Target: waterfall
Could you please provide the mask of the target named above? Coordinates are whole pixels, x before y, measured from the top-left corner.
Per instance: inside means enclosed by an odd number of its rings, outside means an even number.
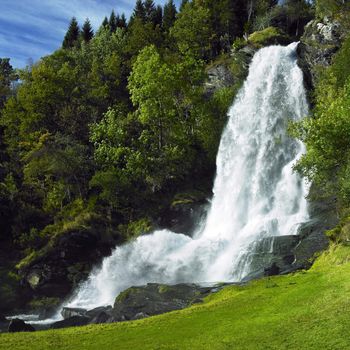
[[[239,281],[250,272],[250,263],[249,254],[254,247],[254,242],[265,237],[296,234],[300,224],[308,219],[306,196],[308,188],[292,169],[293,165],[305,150],[299,141],[290,138],[286,133],[287,125],[290,120],[297,120],[307,115],[308,110],[301,71],[297,65],[296,50],[297,42],[286,47],[274,46],[261,49],[255,55],[250,66],[248,77],[229,111],[228,123],[223,133],[217,157],[217,172],[211,204],[205,223],[199,223],[197,231],[192,238],[186,235],[173,233],[168,230],[160,230],[148,235],[142,236],[131,242],[116,248],[110,257],[104,259],[101,267],[91,273],[90,277],[77,291],[69,306],[90,308],[113,303],[115,298],[120,292],[133,285],[141,285],[151,282],[174,284],[180,282],[200,282]]]

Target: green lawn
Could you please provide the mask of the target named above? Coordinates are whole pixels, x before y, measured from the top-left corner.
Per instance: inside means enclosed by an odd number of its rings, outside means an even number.
[[[317,349],[321,350],[350,349],[350,248],[343,246],[333,247],[319,258],[311,270],[290,275],[256,281],[245,287],[228,287],[207,299],[205,303],[187,309],[137,321],[116,324],[100,325],[32,333],[4,334],[0,336],[0,349],[12,349],[16,350],[65,349],[69,350],[94,349],[102,350],[121,349],[133,350],[138,349],[257,349]]]

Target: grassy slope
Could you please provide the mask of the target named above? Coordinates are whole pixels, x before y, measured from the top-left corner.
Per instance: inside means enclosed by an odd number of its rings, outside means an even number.
[[[0,335],[0,349],[29,349],[33,350],[46,349],[80,349],[129,349],[252,349],[350,349],[350,247],[340,246],[321,256],[310,271],[286,276],[280,276],[251,283],[245,287],[228,287],[219,293],[208,298],[205,303],[180,311],[132,322],[84,327],[33,333],[6,334]]]

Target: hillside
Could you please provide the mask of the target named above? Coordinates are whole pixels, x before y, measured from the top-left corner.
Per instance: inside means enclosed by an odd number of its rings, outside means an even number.
[[[0,335],[0,349],[10,349],[23,350],[30,349],[41,350],[120,349],[238,349],[303,349],[307,350],[320,349],[342,350],[350,347],[350,341],[347,330],[350,326],[350,319],[348,315],[350,308],[349,294],[350,290],[350,246],[334,245],[320,257],[309,271],[302,271],[291,275],[271,277],[250,283],[242,287],[227,287],[220,292],[206,299],[203,304],[193,306],[187,309],[158,316],[143,320],[113,324],[88,326],[68,329],[24,334]]]

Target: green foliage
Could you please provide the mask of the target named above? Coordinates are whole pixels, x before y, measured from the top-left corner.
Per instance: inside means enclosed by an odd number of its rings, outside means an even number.
[[[168,0],[168,2],[164,5],[164,9],[163,20],[162,25],[165,31],[169,31],[169,30],[173,25],[176,19],[177,10],[173,0]]]
[[[73,17],[70,22],[69,27],[63,41],[62,46],[65,50],[66,49],[72,48],[78,44],[79,35],[80,31],[78,23],[75,17]]]
[[[29,303],[29,307],[35,310],[39,310],[49,308],[55,308],[59,306],[61,302],[62,301],[58,298],[50,297],[45,297],[41,298],[38,298],[33,300]]]
[[[248,38],[248,42],[257,47],[262,47],[267,45],[280,43],[284,41],[286,42],[288,41],[288,37],[279,29],[274,27],[268,27],[268,28],[252,33]]]
[[[83,25],[82,29],[81,34],[83,41],[87,43],[88,42],[93,38],[94,34],[93,30],[90,23],[89,19],[86,19],[86,20]]]
[[[281,29],[290,36],[295,38],[299,38],[303,33],[305,25],[312,19],[314,15],[314,11],[312,5],[309,1],[303,0],[285,0],[282,5],[276,6],[270,10],[271,19],[270,24]]]
[[[137,237],[141,235],[149,233],[153,229],[153,225],[149,218],[143,218],[136,221],[132,221],[126,225],[119,225],[118,229],[120,230],[123,236],[129,240]]]
[[[307,147],[307,152],[301,159],[296,166],[297,170],[311,181],[319,185],[328,193],[336,195],[339,201],[346,205],[350,204],[350,156],[349,152],[350,148],[350,123],[349,119],[350,107],[350,77],[349,62],[350,37],[344,43],[342,48],[335,58],[333,64],[324,74],[317,87],[315,97],[316,101],[316,105],[313,118],[308,118],[293,126],[292,130],[294,134],[304,141]]]
[[[316,0],[316,15],[320,18],[322,18],[326,16],[336,16],[343,12],[347,13],[346,12],[350,11],[350,9],[349,4],[347,0]]]
[[[170,33],[175,39],[180,52],[184,55],[189,55],[195,58],[207,58],[209,54],[211,31],[209,17],[210,15],[209,10],[195,3],[187,3],[179,14],[174,25],[171,29]]]
[[[15,71],[10,63],[10,59],[6,58],[0,58],[0,112],[4,105],[7,99],[11,94],[11,84],[18,79],[17,75]]]

